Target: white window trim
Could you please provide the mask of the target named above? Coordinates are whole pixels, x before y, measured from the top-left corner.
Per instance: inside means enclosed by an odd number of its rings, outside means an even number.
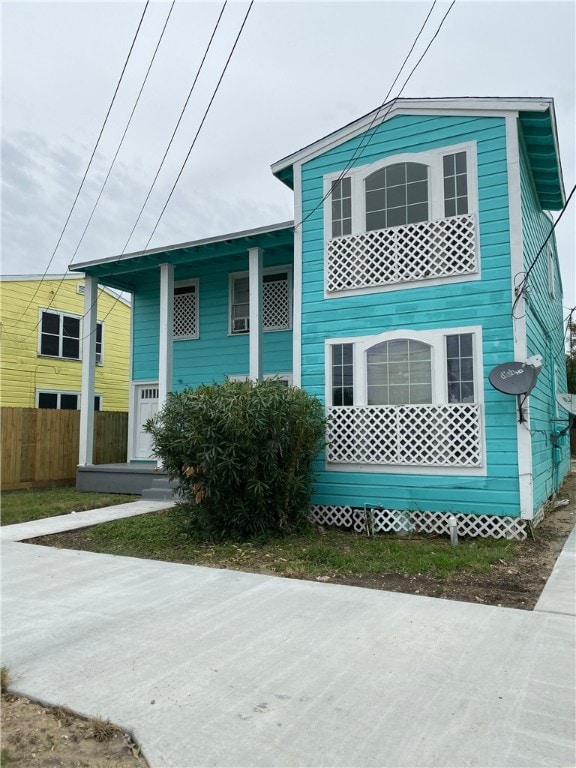
[[[267,267],[262,270],[262,276],[283,272],[287,272],[288,288],[289,316],[289,323],[288,327],[275,327],[269,328],[263,327],[263,333],[269,333],[280,332],[292,330],[293,326],[293,266],[290,264]],[[233,289],[235,279],[240,278],[248,278],[249,274],[248,270],[229,273],[228,296],[228,336],[248,336],[250,332],[233,332],[232,325]]]
[[[366,165],[354,167],[343,175],[351,178],[352,217],[352,233],[343,237],[365,233],[366,201],[364,184],[367,177],[385,167],[399,163],[410,162],[425,164],[429,169],[429,221],[451,218],[444,215],[443,156],[466,152],[468,201],[468,214],[474,216],[477,230],[476,249],[477,272],[468,274],[399,283],[390,285],[349,289],[332,293],[327,292],[324,280],[324,298],[331,299],[352,295],[363,295],[452,283],[467,282],[480,279],[479,218],[477,157],[477,142],[473,141],[451,145],[428,151],[396,154]],[[328,274],[328,244],[332,239],[331,192],[333,183],[341,177],[342,171],[327,174],[323,178],[324,220],[324,275]]]
[[[36,389],[35,396],[35,407],[39,408],[39,398],[40,394],[55,394],[59,396],[62,395],[70,395],[77,396],[77,408],[68,410],[80,410],[81,404],[81,391],[48,389],[46,388],[40,387]],[[95,392],[94,396],[100,398],[100,411],[103,411],[103,396],[101,393]],[[59,406],[57,409],[51,409],[54,410],[62,410]],[[60,397],[59,402],[60,404]]]
[[[47,308],[40,307],[38,313],[38,326],[37,355],[38,357],[77,362],[82,361],[83,333],[84,325],[83,320],[83,316],[75,313]],[[42,317],[43,313],[47,313],[57,315],[61,317],[68,317],[80,320],[79,331],[79,357],[68,357],[61,355],[50,355],[41,352],[42,334]],[[102,337],[100,360],[98,356],[96,352],[96,365],[100,366],[104,366],[105,330],[105,325],[103,321],[97,320],[97,325],[101,326],[102,330]],[[48,392],[53,390],[41,390]]]
[[[200,299],[199,294],[199,281],[198,277],[193,279],[180,280],[174,282],[174,288],[190,287],[194,286],[195,297],[196,299],[195,316],[195,320],[196,334],[177,335],[179,336],[173,334],[173,341],[175,342],[196,339],[200,338],[199,315],[199,303]]]
[[[336,337],[325,340],[325,413],[331,408],[332,384],[332,369],[331,346],[341,344],[353,344],[354,384],[354,407],[367,406],[367,371],[366,354],[368,349],[379,343],[396,339],[409,339],[429,344],[432,348],[432,405],[448,404],[446,337],[450,335],[473,334],[473,362],[475,397],[474,404],[480,405],[481,421],[481,454],[483,458],[481,465],[476,467],[422,467],[407,465],[336,464],[325,462],[325,471],[418,475],[486,476],[487,472],[485,427],[484,422],[483,348],[482,326],[460,326],[430,330],[421,330],[407,329],[383,332],[375,335]],[[351,406],[336,406],[344,409]],[[385,406],[392,408],[400,406]]]

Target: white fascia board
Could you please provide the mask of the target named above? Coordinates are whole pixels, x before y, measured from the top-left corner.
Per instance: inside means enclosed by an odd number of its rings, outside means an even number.
[[[38,274],[16,275],[0,275],[0,281],[5,282],[14,281],[14,282],[37,281],[43,281],[45,282],[57,280],[61,281],[64,280],[74,280],[78,281],[84,279],[84,275],[80,273],[68,273],[64,274]]]
[[[548,98],[538,99],[476,99],[463,98],[459,99],[434,100],[402,99],[386,104],[344,127],[282,159],[271,166],[272,172],[276,174],[297,162],[303,163],[359,135],[371,127],[379,124],[399,114],[424,115],[433,115],[484,116],[505,117],[516,114],[520,111],[553,111],[553,100]],[[383,112],[381,116],[376,116],[379,112]]]

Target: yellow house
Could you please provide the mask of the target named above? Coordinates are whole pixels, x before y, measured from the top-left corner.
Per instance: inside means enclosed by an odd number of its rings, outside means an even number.
[[[82,365],[82,344],[84,305],[84,279],[82,274],[61,275],[29,275],[1,276],[0,281],[0,372],[1,380],[0,405],[10,407],[80,409]],[[128,411],[130,327],[131,311],[129,301],[107,288],[100,288],[98,294],[95,394],[95,410]]]

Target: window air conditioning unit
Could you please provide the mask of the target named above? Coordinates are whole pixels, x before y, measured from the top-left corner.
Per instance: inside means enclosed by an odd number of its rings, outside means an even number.
[[[242,318],[237,318],[233,319],[233,332],[245,332],[249,330],[249,317],[244,317]]]
[[[97,365],[101,365],[102,363],[102,353],[96,353],[95,357],[95,361]]]

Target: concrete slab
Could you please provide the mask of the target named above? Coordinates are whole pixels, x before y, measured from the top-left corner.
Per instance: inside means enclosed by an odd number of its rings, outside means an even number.
[[[176,502],[162,501],[138,500],[138,501],[115,505],[99,509],[71,513],[18,524],[4,526],[0,527],[0,541],[20,541],[41,536],[77,529],[115,520],[143,514],[173,507]]]
[[[244,573],[5,542],[2,546],[3,616],[2,663],[12,667],[16,691],[87,714],[104,716],[134,732],[153,768],[212,766],[465,766],[499,767],[573,766],[575,762],[575,621],[568,615],[531,612]]]
[[[568,538],[539,599],[534,609],[534,611],[565,614],[572,616],[576,616],[576,526]]]

